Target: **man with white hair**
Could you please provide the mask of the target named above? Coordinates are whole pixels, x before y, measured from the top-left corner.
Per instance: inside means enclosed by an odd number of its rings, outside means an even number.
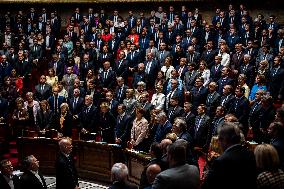
[[[79,189],[78,178],[77,171],[74,164],[71,154],[73,146],[72,145],[72,139],[65,137],[67,138],[63,138],[58,142],[60,151],[56,161],[55,167],[56,171],[56,189]]]
[[[111,175],[113,183],[109,188],[110,189],[138,189],[138,187],[134,185],[127,182],[128,172],[129,172],[127,166],[125,164],[121,163],[115,163],[112,167],[111,171]]]

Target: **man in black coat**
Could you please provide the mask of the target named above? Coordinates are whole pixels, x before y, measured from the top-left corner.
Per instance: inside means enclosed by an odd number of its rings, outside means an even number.
[[[39,162],[34,155],[30,155],[26,157],[23,162],[23,166],[25,170],[20,180],[21,184],[21,188],[26,189],[24,188],[35,189],[47,189],[47,186],[45,180],[43,176],[39,171]]]
[[[80,128],[82,133],[86,134],[90,132],[94,132],[97,131],[98,128],[96,128],[97,124],[96,125],[96,120],[98,113],[96,106],[93,103],[93,97],[90,95],[86,95],[85,98],[85,106],[82,110],[78,117],[80,118],[80,123],[79,128]]]
[[[117,110],[118,114],[114,131],[115,133],[115,143],[121,145],[123,148],[126,147],[126,143],[129,139],[130,137],[131,123],[132,119],[131,116],[126,114],[125,111],[126,108],[124,104],[119,104],[117,108]]]
[[[237,125],[233,123],[226,123],[218,129],[218,137],[221,147],[225,152],[215,160],[214,160],[202,187],[203,189],[212,188],[217,188],[222,189],[229,188],[233,189],[246,188],[256,188],[256,177],[257,175],[255,158],[253,153],[245,147],[240,144],[241,136],[241,132]]]
[[[69,138],[64,138],[59,141],[59,147],[60,151],[57,158],[55,166],[56,172],[56,189],[79,189],[79,187],[77,171],[74,164],[71,153],[72,151],[72,140]]]
[[[12,163],[7,159],[5,159],[0,162],[0,172],[1,170],[0,177],[0,183],[1,189],[11,189],[13,187],[15,189],[19,189],[20,187],[20,181],[18,176],[14,175],[13,174],[13,168]]]
[[[35,86],[35,99],[39,101],[46,100],[50,97],[52,93],[52,89],[50,85],[46,83],[46,76],[44,75],[43,74],[40,78],[39,84]]]
[[[242,131],[243,131],[245,135],[248,128],[248,119],[250,110],[249,103],[248,99],[244,96],[245,90],[245,88],[241,87],[238,86],[235,90],[235,97],[233,101],[229,110],[229,114],[230,113],[234,114],[242,125]]]

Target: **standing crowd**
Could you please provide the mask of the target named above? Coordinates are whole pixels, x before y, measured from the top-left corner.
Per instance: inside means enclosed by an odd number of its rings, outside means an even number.
[[[155,157],[142,173],[141,188],[172,188],[178,184],[182,187],[186,185],[199,188],[198,158],[211,151],[212,141],[218,134],[220,147],[225,152],[210,165],[206,173],[202,187],[207,188],[217,188],[222,181],[224,187],[243,188],[265,187],[267,177],[275,177],[276,171],[280,176],[272,181],[283,183],[284,153],[284,108],[283,104],[284,92],[284,31],[274,14],[266,18],[261,13],[255,18],[251,17],[247,8],[243,4],[237,8],[230,4],[226,9],[217,8],[216,13],[211,20],[204,20],[198,8],[192,10],[183,5],[179,11],[172,6],[167,10],[160,6],[148,15],[141,11],[138,16],[130,9],[127,17],[123,18],[118,11],[108,12],[103,9],[88,8],[87,13],[82,13],[78,7],[68,19],[66,28],[61,26],[61,16],[55,11],[29,9],[27,13],[20,9],[14,16],[8,11],[2,16],[0,24],[1,55],[0,66],[0,122],[14,132],[6,136],[8,140],[12,137],[23,136],[27,130],[47,132],[53,129],[59,132],[60,136],[72,137],[76,133],[80,133],[80,138],[118,144],[123,148],[133,148],[139,151],[150,152]],[[255,156],[242,145],[245,140],[254,141],[259,144],[264,143],[255,149]],[[265,165],[262,153],[266,150],[275,154],[265,158],[278,158],[273,165]],[[116,164],[113,170],[126,169],[124,164]],[[240,182],[232,186],[236,182],[231,178],[240,178]],[[261,174],[257,177],[257,166]],[[190,173],[192,179],[186,180]]]

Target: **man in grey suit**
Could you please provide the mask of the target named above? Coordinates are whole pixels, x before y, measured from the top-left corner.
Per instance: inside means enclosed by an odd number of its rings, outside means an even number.
[[[160,45],[160,52],[159,50],[158,55],[157,59],[158,57],[158,61],[160,65],[161,68],[164,64],[164,60],[165,62],[166,57],[170,56],[170,52],[166,50],[166,43],[164,42],[163,41]]]
[[[152,186],[153,189],[174,189],[172,188],[185,189],[189,188],[191,189],[195,189],[199,188],[200,184],[199,172],[197,167],[193,165],[190,165],[186,164],[186,150],[185,146],[180,143],[174,142],[176,143],[171,144],[168,146],[167,157],[169,164],[169,169],[166,170],[157,175],[157,176]]]

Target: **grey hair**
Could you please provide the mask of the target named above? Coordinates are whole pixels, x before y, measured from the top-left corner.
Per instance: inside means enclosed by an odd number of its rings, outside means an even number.
[[[157,116],[158,120],[159,119],[163,117],[167,117],[166,113],[162,111],[163,112],[160,112]]]
[[[176,126],[176,127],[181,128],[182,131],[185,131],[187,127],[187,125],[185,119],[182,117],[179,117],[175,118],[174,122]]]
[[[27,170],[29,170],[31,166],[33,158],[34,158],[34,155],[30,155],[26,157],[25,157],[22,163],[23,168]]]
[[[122,181],[126,180],[129,172],[127,166],[125,164],[121,163],[115,163],[112,167],[111,172],[113,176],[114,181]]]

